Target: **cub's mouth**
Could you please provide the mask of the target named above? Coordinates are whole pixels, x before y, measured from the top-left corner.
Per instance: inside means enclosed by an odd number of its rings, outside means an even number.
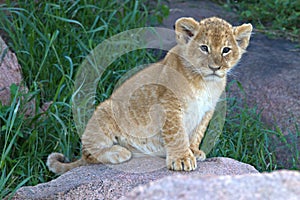
[[[214,73],[209,74],[204,77],[216,77],[223,78],[225,76],[222,76],[218,74],[217,75],[214,71]]]
[[[209,81],[215,81],[222,80],[224,77],[224,75],[222,75],[214,73],[212,73],[205,75],[204,78]]]

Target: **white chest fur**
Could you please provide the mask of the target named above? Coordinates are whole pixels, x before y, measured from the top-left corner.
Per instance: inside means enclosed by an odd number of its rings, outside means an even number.
[[[186,99],[186,108],[184,111],[183,122],[185,130],[185,132],[189,135],[190,135],[194,132],[198,125],[199,124],[201,123],[202,119],[206,112],[214,109],[221,93],[222,91],[218,88],[212,87],[215,85],[206,85],[205,89],[200,91],[195,92],[195,93],[192,98]]]

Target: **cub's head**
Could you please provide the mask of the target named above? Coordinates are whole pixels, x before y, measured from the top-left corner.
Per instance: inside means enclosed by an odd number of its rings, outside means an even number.
[[[219,18],[213,17],[196,22],[193,18],[181,18],[176,21],[175,27],[177,43],[180,49],[180,53],[184,59],[185,66],[190,68],[192,72],[200,74],[206,80],[221,80],[225,77],[227,72],[234,66],[236,65],[247,48],[252,30],[252,24],[243,24],[243,25],[234,27],[227,22]]]

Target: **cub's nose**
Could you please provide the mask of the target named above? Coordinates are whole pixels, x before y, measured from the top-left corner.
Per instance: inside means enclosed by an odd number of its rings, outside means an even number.
[[[216,66],[210,66],[209,64],[209,68],[214,72],[220,69],[222,67]]]

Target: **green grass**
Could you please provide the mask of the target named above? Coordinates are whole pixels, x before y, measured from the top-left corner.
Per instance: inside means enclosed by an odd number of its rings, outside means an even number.
[[[222,4],[227,8],[232,11],[236,11],[239,15],[242,20],[251,22],[255,25],[258,30],[267,33],[272,36],[283,36],[288,38],[292,40],[300,41],[300,1],[292,0],[250,0],[248,1],[222,0],[217,1]]]
[[[113,0],[94,1],[90,0],[80,1],[39,1],[18,1],[17,6],[8,0],[0,8],[0,29],[5,32],[8,44],[15,53],[21,66],[25,84],[29,87],[30,92],[26,94],[15,85],[11,85],[11,105],[0,105],[0,150],[1,154],[0,167],[0,199],[24,185],[34,185],[51,180],[55,177],[44,165],[48,154],[54,151],[61,152],[71,159],[75,159],[80,156],[80,139],[76,129],[72,114],[72,99],[75,74],[86,55],[102,41],[120,32],[134,28],[146,26],[147,21],[153,24],[159,23],[168,12],[167,7],[161,4],[157,6],[148,3],[128,0],[123,1]],[[232,98],[227,109],[230,113],[226,120],[224,131],[210,156],[228,156],[252,164],[261,171],[269,171],[280,167],[274,156],[276,152],[270,148],[271,137],[283,138],[279,131],[274,131],[269,129],[262,123],[257,110],[244,105],[240,106]],[[102,76],[97,92],[97,103],[109,97],[116,83],[130,68],[155,61],[157,59],[147,50],[138,50],[124,55],[110,66]],[[30,116],[25,116],[26,105],[32,100],[37,107],[36,112]],[[49,109],[43,113],[39,109],[44,103],[49,101],[53,102]],[[295,164],[299,163],[299,153],[293,157]],[[294,149],[293,145],[288,148]]]

